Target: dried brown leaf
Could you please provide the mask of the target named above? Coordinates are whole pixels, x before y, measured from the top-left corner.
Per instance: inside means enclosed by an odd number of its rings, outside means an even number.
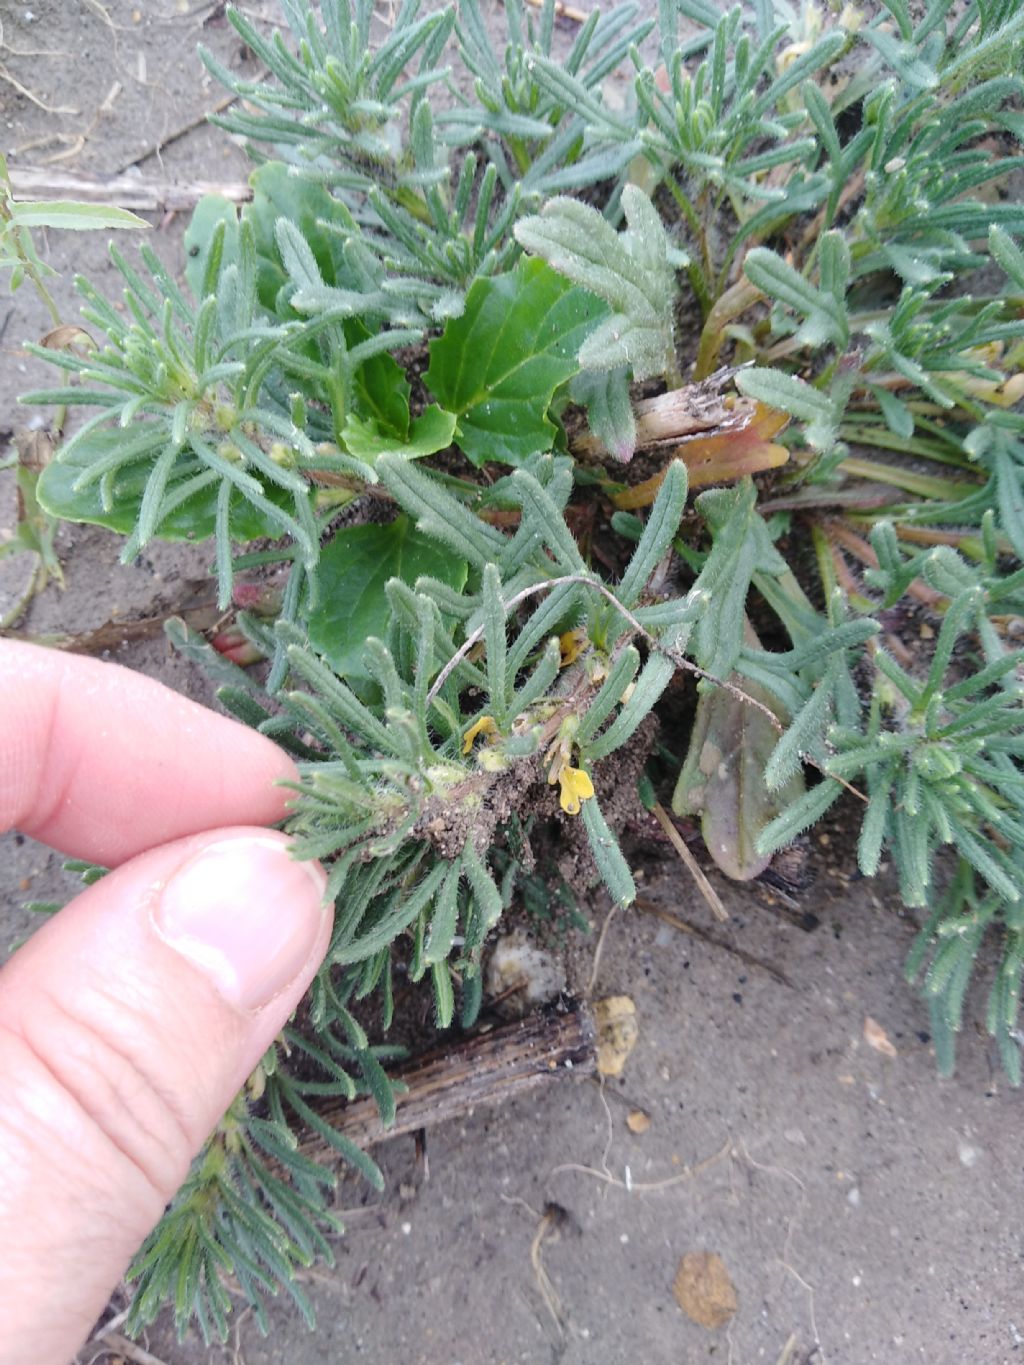
[[[771,441],[789,422],[788,416],[757,402],[750,419],[743,423],[724,423],[720,429],[687,438],[676,450],[675,457],[682,460],[687,468],[690,489],[731,482],[741,477],[781,466],[789,459],[788,449]],[[651,505],[665,476],[663,469],[654,477],[612,496],[612,503],[621,510],[631,510]]]
[[[86,330],[74,324],[61,324],[44,335],[40,340],[40,345],[48,349],[71,352],[77,356],[84,357],[97,349],[97,343]]]
[[[638,1036],[638,1026],[634,1001],[626,996],[612,996],[595,1003],[594,1010],[598,1038],[597,1057],[597,1068],[600,1075],[616,1077],[622,1073],[625,1063],[636,1043]]]
[[[721,1328],[734,1316],[738,1307],[737,1293],[722,1259],[717,1253],[704,1251],[686,1253],[680,1261],[673,1287],[677,1303],[692,1321],[710,1330]]]
[[[864,1038],[868,1045],[876,1051],[889,1058],[896,1058],[898,1053],[896,1048],[881,1025],[869,1015],[864,1018],[863,1033]]]
[[[626,1121],[628,1129],[635,1134],[639,1135],[647,1132],[651,1125],[651,1120],[649,1115],[643,1110],[637,1109],[631,1111],[628,1115]]]

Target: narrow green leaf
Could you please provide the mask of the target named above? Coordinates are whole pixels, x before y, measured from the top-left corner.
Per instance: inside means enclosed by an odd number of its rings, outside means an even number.
[[[845,346],[849,338],[849,330],[844,305],[836,299],[833,278],[839,276],[843,259],[841,248],[834,245],[840,234],[827,234],[823,242],[823,272],[828,261],[829,283],[818,289],[773,251],[762,247],[753,248],[747,255],[744,265],[744,272],[752,283],[770,297],[778,300],[794,310],[804,319],[796,334],[798,343],[814,348],[830,343],[840,347]],[[846,270],[848,275],[849,259],[846,255]],[[826,249],[825,240],[832,244]]]
[[[736,378],[736,383],[741,392],[769,406],[781,409],[806,423],[805,433],[810,444],[820,451],[828,451],[835,443],[840,415],[831,397],[818,390],[798,377],[772,368],[759,367],[740,371]]]
[[[1024,291],[1024,251],[1017,245],[1006,231],[997,225],[992,225],[989,232],[989,246],[992,256],[1016,287]]]
[[[612,665],[605,680],[581,721],[577,733],[578,743],[583,747],[594,737],[607,718],[621,701],[624,693],[634,678],[640,666],[640,654],[634,646],[628,645],[621,652]]]
[[[660,698],[675,671],[675,664],[662,653],[655,653],[648,658],[635,684],[631,695],[609,727],[595,740],[586,747],[586,755],[589,761],[597,761],[607,756],[629,740]]]
[[[636,887],[630,870],[621,851],[618,841],[602,814],[596,796],[583,801],[581,817],[585,827],[598,871],[608,890],[614,904],[625,906],[631,904],[636,898]]]
[[[112,206],[68,201],[32,201],[9,204],[9,212],[14,223],[24,228],[49,228],[77,231],[104,229],[149,229],[149,223],[129,211]]]
[[[435,478],[415,464],[386,452],[379,457],[377,471],[400,505],[415,520],[417,527],[423,534],[450,547],[460,557],[480,568],[487,562],[499,559],[508,542],[502,534],[479,519]]]
[[[435,911],[430,925],[429,934],[424,952],[425,961],[430,965],[445,962],[451,951],[458,921],[458,893],[461,874],[461,861],[457,859],[451,863],[435,900]]]
[[[447,1029],[451,1024],[454,1014],[454,992],[451,975],[447,961],[431,963],[431,968],[435,999],[436,1021],[438,1028]]]
[[[464,874],[473,894],[483,933],[493,928],[502,915],[502,904],[500,891],[470,838],[462,855],[462,866]]]
[[[506,723],[508,695],[511,689],[507,671],[507,657],[506,610],[502,597],[500,575],[495,565],[487,564],[484,570],[482,588],[482,603],[488,686],[488,707],[500,730]]]
[[[618,587],[616,595],[625,606],[632,607],[637,603],[651,575],[669,549],[678,529],[687,498],[688,486],[686,467],[682,460],[674,460],[669,463],[664,480],[649,514],[643,533]]]
[[[763,854],[770,854],[793,841],[797,836],[816,823],[834,803],[842,792],[842,785],[833,779],[826,779],[807,791],[762,830],[757,842],[757,850]]]

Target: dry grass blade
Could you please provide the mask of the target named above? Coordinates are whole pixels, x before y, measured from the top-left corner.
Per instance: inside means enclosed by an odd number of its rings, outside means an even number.
[[[133,1362],[133,1365],[169,1365],[166,1361],[149,1352],[118,1332],[105,1332],[98,1339],[98,1343],[111,1353],[115,1353],[126,1361]]]
[[[729,917],[719,897],[665,810],[658,802],[652,806],[652,812],[693,879],[700,893],[719,922],[728,922]]]
[[[49,105],[18,80],[3,63],[0,63],[0,79],[8,83],[20,94],[45,113],[61,115],[78,115],[79,111],[75,108],[64,106],[53,106]]]
[[[544,1242],[555,1235],[562,1213],[556,1206],[547,1205],[530,1245],[530,1259],[539,1293],[552,1319],[559,1336],[565,1336],[565,1319],[560,1298],[543,1264],[542,1253]]]
[[[573,6],[564,4],[561,0],[556,0],[554,8],[555,16],[565,18],[580,24],[585,23],[589,17],[588,13]],[[535,8],[543,8],[545,0],[528,0],[529,4]]]
[[[216,194],[238,204],[252,199],[252,188],[245,182],[189,181],[181,182],[122,174],[104,179],[73,172],[50,172],[37,167],[11,168],[10,175],[15,201],[70,197],[80,202],[97,203],[144,211],[189,210],[206,194]],[[74,151],[60,154],[64,158]]]

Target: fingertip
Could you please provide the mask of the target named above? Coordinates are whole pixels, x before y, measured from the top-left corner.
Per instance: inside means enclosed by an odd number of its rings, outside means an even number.
[[[285,836],[269,832],[256,835],[236,834],[205,844],[169,877],[152,910],[152,922],[159,937],[201,971],[229,1004],[248,1013],[262,1009],[297,982],[306,985],[304,968],[326,948],[325,923],[331,916],[325,902],[326,874],[319,863],[294,859]]]
[[[0,705],[8,725],[0,761],[0,829],[14,826],[68,854],[114,867],[147,848],[206,829],[229,824],[274,824],[286,817],[291,793],[282,784],[297,780],[294,761],[270,739],[165,687],[162,683],[113,664],[15,642],[0,642]]]

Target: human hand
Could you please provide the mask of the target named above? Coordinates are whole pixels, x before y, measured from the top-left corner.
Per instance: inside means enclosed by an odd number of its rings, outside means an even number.
[[[190,1162],[298,1003],[328,948],[331,910],[322,904],[325,878],[320,865],[293,860],[284,835],[261,828],[283,818],[287,793],[272,783],[296,775],[290,759],[268,740],[124,668],[25,645],[0,641],[0,831],[15,827],[71,856],[86,858],[113,869],[40,929],[0,971],[0,1365],[65,1365],[83,1340],[134,1253],[186,1176]]]

